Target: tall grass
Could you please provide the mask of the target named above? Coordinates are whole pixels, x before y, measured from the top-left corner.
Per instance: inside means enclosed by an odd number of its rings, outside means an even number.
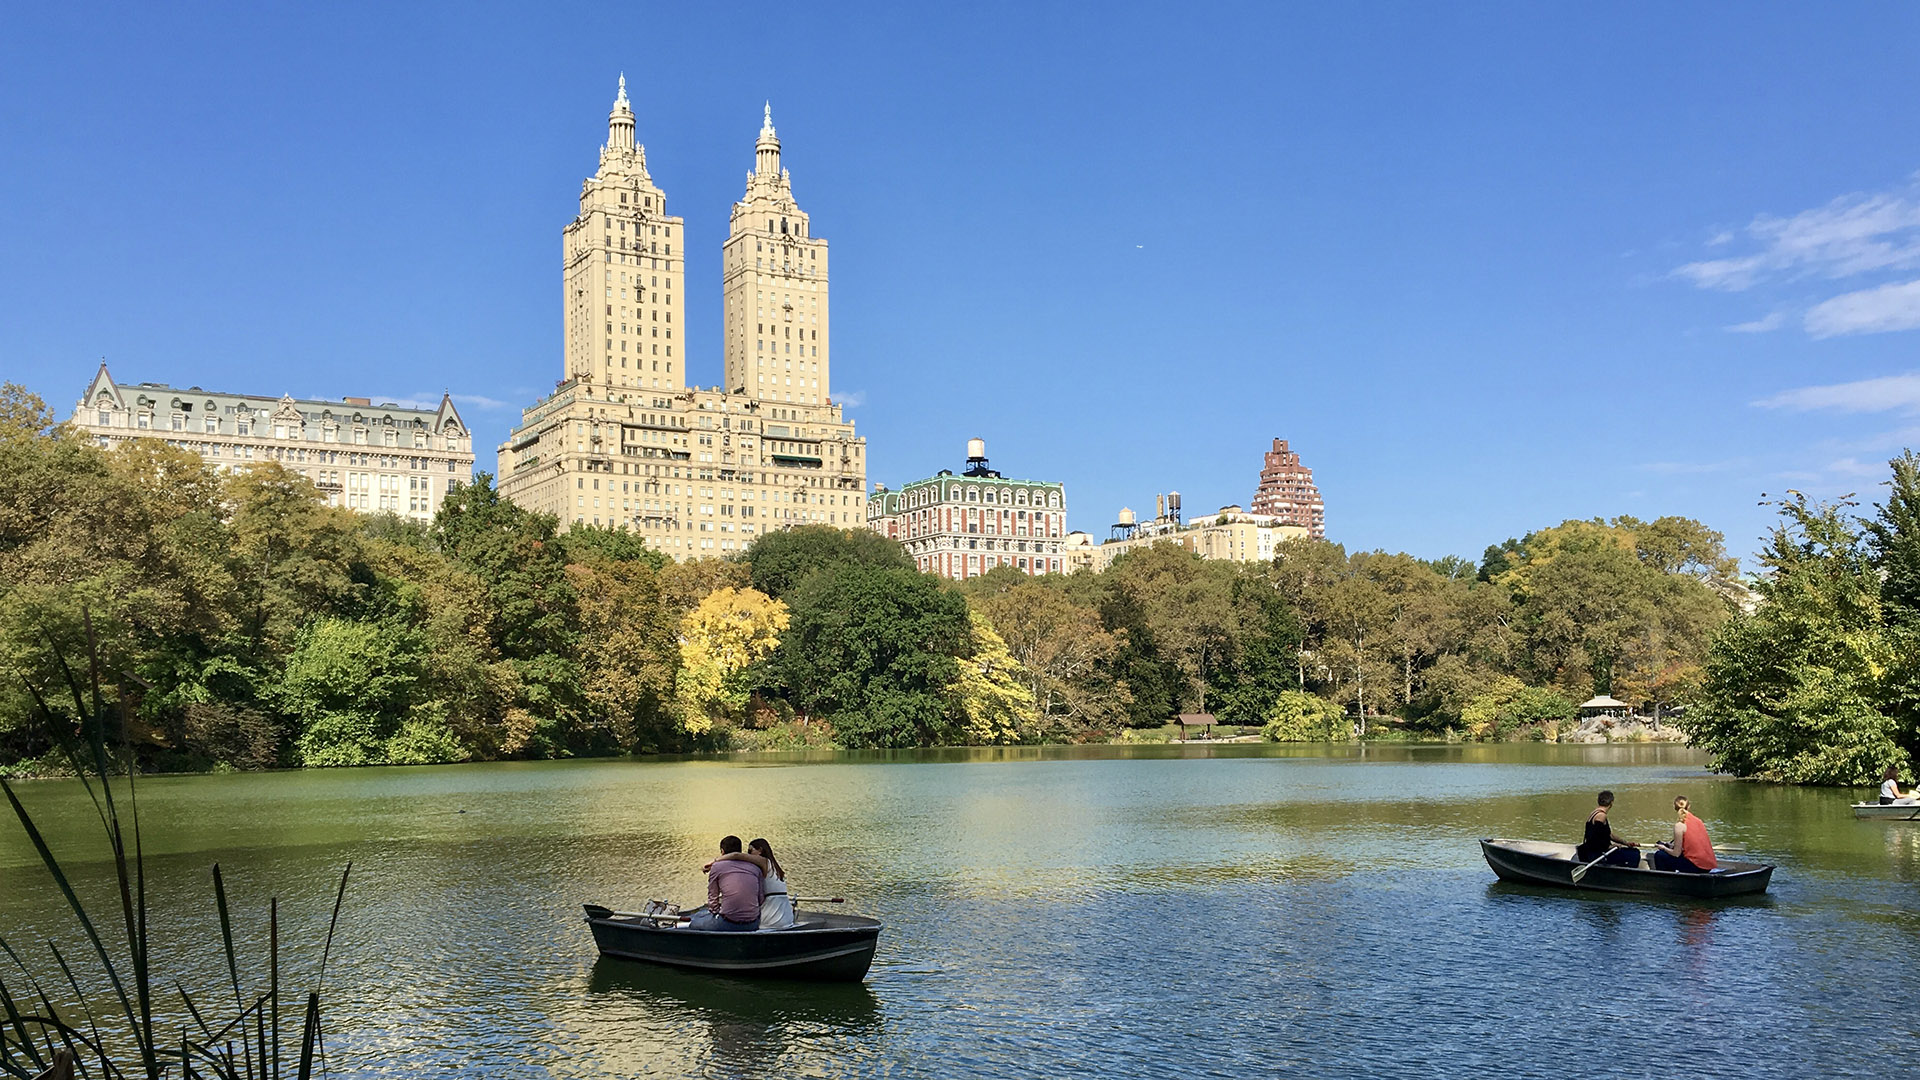
[[[167,987],[151,966],[146,877],[140,831],[133,754],[126,735],[126,692],[116,694],[118,740],[109,737],[98,650],[90,618],[86,623],[88,659],[85,686],[56,648],[55,653],[73,715],[59,715],[38,687],[28,686],[39,716],[88,794],[110,846],[117,888],[117,934],[104,935],[11,784],[0,777],[0,790],[88,942],[87,956],[71,958],[52,943],[47,944],[58,979],[37,976],[13,944],[0,937],[7,964],[0,964],[0,1077],[68,1077],[248,1080],[306,1080],[324,1066],[320,991],[352,864],[342,871],[313,989],[304,996],[296,1049],[282,1029],[278,901],[269,902],[265,987],[244,987],[224,878],[215,863],[211,879],[234,1001],[214,1006],[191,995],[177,979],[171,985],[192,1021],[173,1033],[155,1019],[155,991]],[[97,1014],[75,971],[76,960],[94,983],[105,982],[109,1001]],[[62,1015],[46,986],[64,987],[75,1012]]]

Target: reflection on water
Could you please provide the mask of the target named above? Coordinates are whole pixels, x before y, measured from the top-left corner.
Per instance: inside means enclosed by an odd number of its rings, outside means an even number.
[[[604,957],[593,965],[587,987],[597,1024],[606,1026],[663,1028],[680,1034],[677,1053],[690,1053],[729,1075],[758,1076],[791,1075],[797,1060],[815,1056],[833,1040],[870,1040],[880,1033],[879,1004],[875,989],[865,984],[809,984],[770,980],[746,980],[703,975]],[[628,1061],[599,1059],[602,1065],[615,1065],[614,1072],[645,1071],[653,1055],[643,1053]]]
[[[225,969],[192,945],[216,940],[205,867],[218,857],[243,912],[280,893],[295,969],[313,959],[299,935],[324,924],[331,876],[350,857],[357,867],[329,975],[330,1061],[340,1075],[528,1077],[1382,1076],[1675,1075],[1668,1056],[1621,1051],[1613,1031],[1662,1029],[1704,1046],[1766,1049],[1689,1058],[1690,1076],[1877,1075],[1920,1065],[1920,990],[1886,975],[1920,950],[1920,826],[1853,821],[1844,794],[1737,783],[1704,774],[1699,757],[1673,746],[1233,746],[766,754],[670,761],[543,763],[160,779],[142,786],[160,948],[191,988],[219,987]],[[888,924],[868,983],[844,987],[726,979],[596,958],[578,905],[701,896],[700,864],[724,832],[770,837],[800,894],[841,894]],[[1672,794],[1689,793],[1718,840],[1780,865],[1770,896],[1709,904],[1496,884],[1474,841],[1496,835],[1573,841],[1599,787],[1616,790],[1615,829],[1645,841],[1669,829]],[[0,830],[0,934],[30,945],[73,934],[18,836]],[[26,785],[58,846],[91,840],[84,796],[65,784]],[[83,888],[104,897],[104,863],[75,864]]]

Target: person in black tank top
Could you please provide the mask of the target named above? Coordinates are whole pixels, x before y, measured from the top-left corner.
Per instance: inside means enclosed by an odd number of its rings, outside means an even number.
[[[1575,848],[1575,861],[1586,863],[1605,856],[1603,864],[1633,867],[1640,866],[1640,854],[1637,843],[1617,839],[1612,833],[1608,817],[1615,794],[1609,790],[1602,790],[1597,797],[1598,806],[1586,820],[1583,842]]]

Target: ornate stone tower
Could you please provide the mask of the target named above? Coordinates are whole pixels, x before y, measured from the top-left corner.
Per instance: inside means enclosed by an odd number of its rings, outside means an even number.
[[[793,200],[789,173],[781,167],[781,150],[768,103],[756,146],[755,167],[748,173],[745,196],[732,207],[729,235],[723,247],[725,388],[766,402],[807,406],[826,405],[830,391],[830,351],[827,243],[811,235],[809,219]]]
[[[578,216],[563,232],[563,304],[565,316],[565,378],[600,388],[604,394],[639,398],[647,392],[676,393],[685,388],[684,229],[682,219],[666,215],[666,198],[647,173],[644,147],[635,142],[635,121],[622,75],[597,173],[582,183]]]

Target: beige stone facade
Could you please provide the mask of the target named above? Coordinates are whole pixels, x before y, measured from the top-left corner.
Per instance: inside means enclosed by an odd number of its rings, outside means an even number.
[[[1066,550],[1069,569],[1104,572],[1120,555],[1159,543],[1175,544],[1204,558],[1246,562],[1271,561],[1278,545],[1288,540],[1310,537],[1310,529],[1273,516],[1248,513],[1241,506],[1227,506],[1215,514],[1183,523],[1176,517],[1163,516],[1152,521],[1134,525],[1130,512],[1123,509],[1115,537],[1096,545],[1089,533],[1073,533]]]
[[[1032,575],[1068,572],[1065,550],[1067,506],[1062,483],[1009,479],[985,467],[984,447],[975,439],[970,445],[969,467],[960,475],[944,469],[932,477],[907,484],[897,491],[877,486],[867,505],[867,527],[900,543],[922,571],[959,581],[979,576],[1001,565]]]
[[[684,332],[684,225],[664,215],[665,195],[647,174],[623,80],[596,175],[584,183],[580,217],[565,230],[566,376],[551,395],[529,407],[499,450],[499,490],[519,505],[558,516],[563,527],[582,524],[627,528],[675,559],[732,554],[766,531],[810,523],[852,528],[864,521],[865,446],[830,395],[826,248],[794,201],[768,108],[743,199],[735,205],[724,250],[724,387],[688,385]]]
[[[666,196],[647,173],[644,148],[635,142],[635,124],[622,75],[597,173],[582,183],[578,217],[562,231],[566,378],[628,392],[676,393],[686,386],[684,326],[684,225],[682,219],[666,215]]]
[[[314,482],[330,505],[370,513],[387,512],[420,521],[430,521],[445,496],[471,479],[474,460],[471,436],[447,395],[436,409],[426,410],[356,398],[329,400],[243,395],[156,383],[117,384],[103,363],[76,407],[70,424],[109,449],[134,438],[152,438],[198,454],[221,471],[273,460]]]
[[[756,147],[756,167],[748,173],[746,196],[732,208],[729,236],[723,248],[725,388],[765,401],[817,405],[825,403],[830,361],[827,242],[811,235],[809,218],[793,200],[789,174],[780,166],[780,147],[768,105]]]

